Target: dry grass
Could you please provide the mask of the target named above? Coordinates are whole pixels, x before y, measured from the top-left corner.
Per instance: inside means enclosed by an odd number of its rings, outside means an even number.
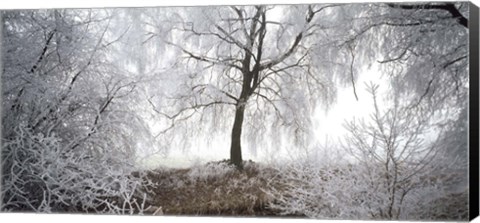
[[[220,161],[185,169],[160,169],[149,172],[148,176],[157,186],[154,190],[149,205],[161,207],[164,214],[169,215],[194,215],[261,216],[277,216],[278,212],[266,207],[271,198],[263,191],[275,183],[277,175],[275,170],[252,162],[246,162],[243,171],[239,171],[227,164],[227,161]]]
[[[279,201],[280,197],[297,196],[288,193],[289,188],[296,185],[302,186],[305,182],[288,181],[285,177],[283,170],[251,162],[245,162],[243,171],[239,171],[224,161],[213,162],[184,169],[159,169],[148,171],[147,176],[155,185],[150,194],[147,194],[148,200],[145,207],[149,207],[144,214],[151,215],[203,215],[230,216],[305,217],[305,212],[297,211],[288,213],[279,209],[273,209]],[[460,220],[465,219],[468,213],[466,192],[455,194],[451,194],[443,198],[436,200],[430,205],[425,206],[411,217],[418,220]],[[327,181],[331,179],[332,175],[324,176],[323,170],[318,170],[322,180]],[[343,175],[342,169],[334,169],[330,171],[334,175]],[[311,204],[313,208],[322,203],[316,201]],[[306,181],[310,177],[307,170]],[[284,183],[286,179],[288,184]]]

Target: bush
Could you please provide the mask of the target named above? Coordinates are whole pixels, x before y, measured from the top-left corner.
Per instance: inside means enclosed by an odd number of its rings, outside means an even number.
[[[401,185],[396,185],[397,192],[392,195],[396,196],[392,205],[391,200],[391,189],[388,184],[381,166],[366,168],[360,164],[338,164],[334,166],[328,166],[306,162],[300,162],[276,167],[281,174],[278,180],[279,186],[272,187],[267,191],[272,199],[269,205],[271,209],[279,210],[281,215],[304,215],[311,218],[350,219],[357,219],[382,220],[393,218],[407,220],[466,220],[468,216],[467,192],[453,193],[446,186],[449,180],[444,178],[458,178],[455,173],[447,174],[442,178],[439,173],[433,173],[428,177],[422,175],[411,178],[411,181]],[[394,215],[389,218],[387,214],[391,206]]]
[[[60,139],[53,134],[49,135],[35,134],[27,127],[20,125],[15,128],[15,136],[3,142],[2,151],[2,188],[1,193],[3,202],[1,206],[2,211],[67,212],[90,212],[123,214],[127,213],[142,212],[145,196],[141,194],[151,182],[146,181],[142,174],[132,175],[133,165],[119,153],[108,151],[101,153],[91,148],[79,147],[72,149],[62,144]]]

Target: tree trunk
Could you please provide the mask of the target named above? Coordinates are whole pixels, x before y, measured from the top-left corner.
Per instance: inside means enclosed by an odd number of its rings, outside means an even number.
[[[232,164],[234,164],[240,171],[243,167],[243,164],[241,148],[241,143],[242,127],[244,116],[245,107],[245,103],[241,101],[239,101],[237,105],[235,116],[235,118],[232,131],[231,141],[230,160]]]

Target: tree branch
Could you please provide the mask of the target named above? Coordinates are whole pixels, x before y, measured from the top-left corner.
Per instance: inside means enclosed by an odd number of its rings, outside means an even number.
[[[289,49],[283,54],[276,59],[273,60],[267,63],[260,65],[260,70],[263,70],[267,68],[270,68],[281,62],[287,58],[294,52],[304,36],[304,30],[303,30],[298,33]],[[322,10],[319,10],[313,11],[312,6],[309,6],[306,18],[306,22],[305,26],[309,25],[309,24],[313,19],[316,14],[317,13],[321,11]]]
[[[453,3],[435,4],[405,4],[387,3],[387,7],[388,6],[392,8],[398,8],[408,10],[416,10],[420,9],[433,10],[443,10],[448,12],[451,16],[451,18],[457,19],[458,23],[466,28],[468,28],[468,19],[463,16],[455,6]]]
[[[235,68],[241,71],[242,69],[241,67],[232,63],[227,62],[225,61],[229,61],[228,59],[226,60],[217,60],[212,58],[199,56],[185,49],[177,44],[170,42],[165,42],[168,44],[174,46],[178,48],[183,52],[185,53],[190,57],[196,60],[209,63],[216,65],[221,65],[230,67]],[[232,58],[229,59],[231,60]]]

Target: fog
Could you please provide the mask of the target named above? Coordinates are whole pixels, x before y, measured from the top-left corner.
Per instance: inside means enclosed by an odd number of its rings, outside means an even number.
[[[268,194],[276,198],[270,205],[285,214],[297,213],[313,218],[367,216],[374,219],[407,219],[409,215],[424,216],[408,205],[423,207],[425,198],[442,199],[455,193],[467,192],[466,179],[468,142],[468,8],[466,3],[429,3],[425,5],[375,3],[371,4],[337,4],[177,7],[15,10],[2,11],[2,180],[3,210],[27,210],[42,212],[81,207],[85,210],[97,210],[101,205],[107,213],[143,213],[144,205],[132,195],[141,188],[155,185],[148,179],[148,171],[183,168],[197,171],[189,177],[202,173],[201,166],[224,171],[242,171],[255,163],[285,173],[279,181],[291,189],[270,188]],[[310,192],[324,198],[340,192],[351,203],[340,203],[334,195],[326,205],[355,206],[367,199],[373,209],[342,209],[327,211],[319,207],[303,206],[285,197],[298,197],[305,204],[311,202]],[[117,203],[97,204],[99,197],[116,197],[124,201],[122,208]],[[326,185],[324,190],[308,184],[291,186],[301,176],[308,176],[306,182]],[[435,192],[432,181],[438,182],[448,192]],[[366,184],[359,184],[358,190],[346,192],[358,179]],[[363,196],[381,190],[381,196],[372,199]],[[385,183],[381,189],[371,186],[377,181]],[[327,182],[321,172],[334,179]],[[42,190],[31,190],[35,184]]]

